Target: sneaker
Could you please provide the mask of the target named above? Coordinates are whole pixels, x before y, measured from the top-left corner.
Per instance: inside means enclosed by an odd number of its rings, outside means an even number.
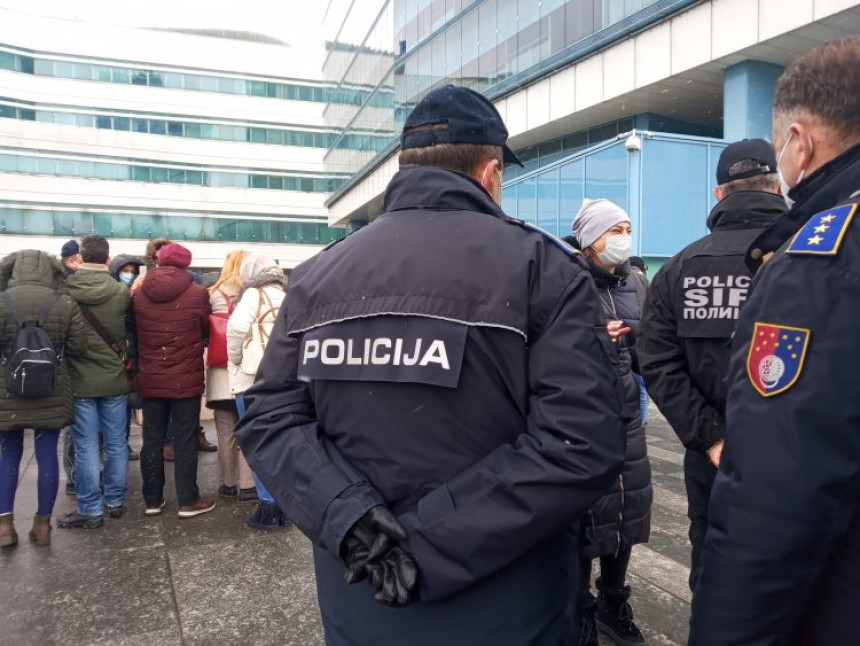
[[[215,508],[216,504],[214,500],[205,498],[199,498],[196,502],[190,505],[181,506],[177,515],[181,518],[191,518],[211,511]]]
[[[134,450],[129,443],[128,448],[128,460],[131,461],[137,461],[141,458],[140,457],[139,453]]]
[[[224,499],[233,499],[237,498],[238,490],[238,486],[228,486],[222,483],[217,490],[218,496]]]
[[[166,504],[164,500],[163,500],[159,502],[152,505],[147,504],[144,514],[148,516],[153,516],[160,515]]]
[[[67,496],[74,497],[76,496],[76,487],[74,482],[67,481],[65,485],[65,493]]]
[[[116,519],[120,518],[125,515],[126,511],[125,505],[121,503],[115,506],[105,505],[104,509],[107,514],[109,518]]]
[[[266,531],[275,531],[282,528],[280,520],[280,511],[275,503],[268,503],[260,502],[254,512],[247,518],[245,523],[247,527],[254,529]]]
[[[618,591],[610,591],[600,590],[600,578],[597,583],[600,594],[598,598],[598,606],[596,616],[596,628],[619,646],[639,646],[644,644],[644,638],[641,632],[634,622],[632,608],[628,602],[631,592],[629,585]]]
[[[237,504],[250,506],[259,503],[258,493],[255,487],[244,489],[240,489],[237,496]]]
[[[64,529],[75,528],[93,529],[101,527],[104,523],[102,514],[94,515],[85,515],[72,512],[63,515],[57,519],[57,526]]]

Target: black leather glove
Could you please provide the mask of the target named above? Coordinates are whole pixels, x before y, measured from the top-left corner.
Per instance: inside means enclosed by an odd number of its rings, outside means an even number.
[[[374,599],[385,606],[400,607],[407,605],[417,597],[417,586],[418,570],[414,561],[400,545],[396,545],[377,561],[367,563],[366,568],[371,585],[376,589]]]
[[[341,555],[347,567],[344,580],[351,584],[367,579],[376,590],[375,599],[380,603],[391,606],[403,606],[415,599],[418,569],[413,560],[403,549],[399,542],[406,538],[406,532],[388,508],[384,504],[372,508],[353,525],[345,536],[341,546]]]

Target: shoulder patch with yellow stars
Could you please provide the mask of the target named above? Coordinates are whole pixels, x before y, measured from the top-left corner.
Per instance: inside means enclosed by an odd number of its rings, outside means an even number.
[[[785,253],[813,255],[836,255],[847,230],[858,208],[858,204],[854,203],[833,208],[814,215],[796,235],[787,248]]]

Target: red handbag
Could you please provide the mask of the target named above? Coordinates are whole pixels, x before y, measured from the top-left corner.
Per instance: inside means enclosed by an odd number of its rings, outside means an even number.
[[[210,367],[218,367],[222,368],[227,367],[228,362],[226,332],[229,318],[233,311],[234,307],[234,300],[232,299],[222,291],[218,290],[220,294],[224,297],[228,305],[228,312],[209,313],[209,341],[206,359],[206,365]]]

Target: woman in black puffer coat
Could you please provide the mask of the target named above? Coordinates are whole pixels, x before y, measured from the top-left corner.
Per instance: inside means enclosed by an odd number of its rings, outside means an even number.
[[[629,603],[630,589],[626,584],[626,573],[633,545],[648,541],[650,530],[650,512],[653,495],[645,435],[640,412],[639,389],[634,377],[635,341],[641,314],[635,283],[629,276],[629,259],[632,249],[630,220],[622,209],[608,201],[586,199],[574,223],[574,237],[566,239],[582,250],[589,263],[607,323],[607,330],[617,350],[617,367],[624,390],[623,416],[627,427],[627,443],[624,468],[617,482],[594,506],[587,515],[583,527],[583,588],[580,599],[582,622],[580,641],[581,646],[597,646],[596,628],[618,643],[626,645],[645,643],[634,621]],[[590,589],[591,566],[594,558],[600,558],[600,577],[596,582],[598,597],[594,598]]]

